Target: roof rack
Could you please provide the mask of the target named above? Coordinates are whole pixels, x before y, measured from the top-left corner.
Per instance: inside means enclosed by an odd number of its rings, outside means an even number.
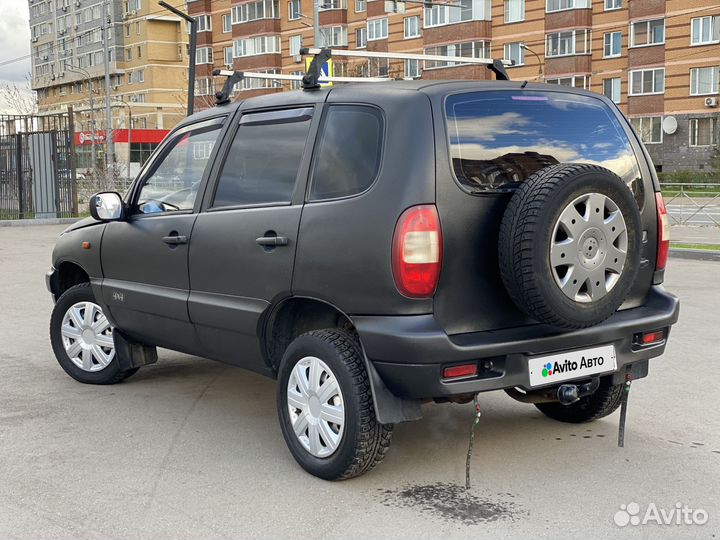
[[[323,48],[300,48],[300,55],[315,55],[303,80],[303,88],[308,89],[320,87],[318,80],[321,66],[332,56],[343,57],[400,59],[445,62],[455,62],[459,64],[479,64],[484,65],[495,74],[497,80],[511,80],[504,67],[514,65],[514,61],[494,59],[467,57],[447,56],[392,52],[374,52],[351,50]]]
[[[304,81],[305,75],[280,74],[260,72],[224,70],[217,69],[212,72],[213,76],[223,76],[227,77],[222,90],[215,93],[216,104],[220,105],[229,102],[232,91],[235,85],[240,81],[244,79],[257,79],[287,81]],[[387,82],[393,80],[385,77],[334,77],[319,76],[319,83],[323,83],[336,82],[340,83],[357,82]]]

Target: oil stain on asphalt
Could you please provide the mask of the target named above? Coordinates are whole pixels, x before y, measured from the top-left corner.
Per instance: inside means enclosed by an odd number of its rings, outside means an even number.
[[[475,496],[462,485],[440,482],[426,485],[413,485],[397,489],[380,489],[383,505],[418,510],[447,521],[469,525],[475,525],[505,519],[512,519],[518,512],[516,505],[512,502]],[[511,497],[511,494],[503,494],[502,497]]]

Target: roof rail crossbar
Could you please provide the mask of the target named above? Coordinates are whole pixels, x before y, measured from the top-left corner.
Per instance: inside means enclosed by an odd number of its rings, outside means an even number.
[[[212,72],[213,76],[225,76],[227,77],[223,86],[222,90],[215,93],[216,106],[229,103],[233,88],[238,82],[245,78],[245,74],[241,71],[234,71],[217,69]]]
[[[299,51],[301,55],[318,55],[323,51],[329,51],[331,56],[344,57],[379,58],[417,60],[441,62],[452,62],[460,64],[479,64],[484,65],[496,75],[497,80],[510,80],[504,66],[513,66],[515,61],[497,59],[466,57],[431,55],[411,53],[381,52],[374,52],[350,50],[337,50],[313,48],[303,48]],[[326,57],[320,65],[324,64],[327,59]]]

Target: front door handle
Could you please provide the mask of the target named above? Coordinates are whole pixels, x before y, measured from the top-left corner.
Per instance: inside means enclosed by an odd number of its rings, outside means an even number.
[[[188,240],[187,236],[177,235],[169,235],[171,236],[166,236],[162,238],[163,242],[169,245],[174,245],[187,244]]]
[[[260,245],[269,247],[284,246],[288,245],[289,241],[287,237],[277,236],[264,236],[256,239],[256,242]]]

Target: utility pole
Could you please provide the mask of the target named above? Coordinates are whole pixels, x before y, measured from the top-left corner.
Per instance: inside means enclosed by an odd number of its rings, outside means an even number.
[[[188,116],[192,115],[194,110],[195,69],[196,59],[197,27],[196,19],[177,9],[163,0],[160,0],[158,4],[188,22],[190,26],[189,53],[188,93],[187,112]]]
[[[111,6],[109,0],[104,0],[103,4],[104,16],[103,32],[104,54],[105,84],[106,131],[106,170],[113,166],[114,159],[114,155],[112,131],[112,120],[110,88],[110,70],[109,47],[109,32],[112,31],[111,20]]]
[[[66,61],[64,67],[65,70],[81,74],[87,77],[89,100],[90,115],[91,135],[91,153],[92,157],[91,164],[91,168],[95,169],[96,161],[96,135],[94,109],[94,95],[93,80],[88,71],[82,68],[69,67]]]
[[[313,0],[313,19],[314,41],[314,47],[319,48],[326,46],[323,39],[321,44],[321,34],[319,22],[319,16],[320,0]]]

